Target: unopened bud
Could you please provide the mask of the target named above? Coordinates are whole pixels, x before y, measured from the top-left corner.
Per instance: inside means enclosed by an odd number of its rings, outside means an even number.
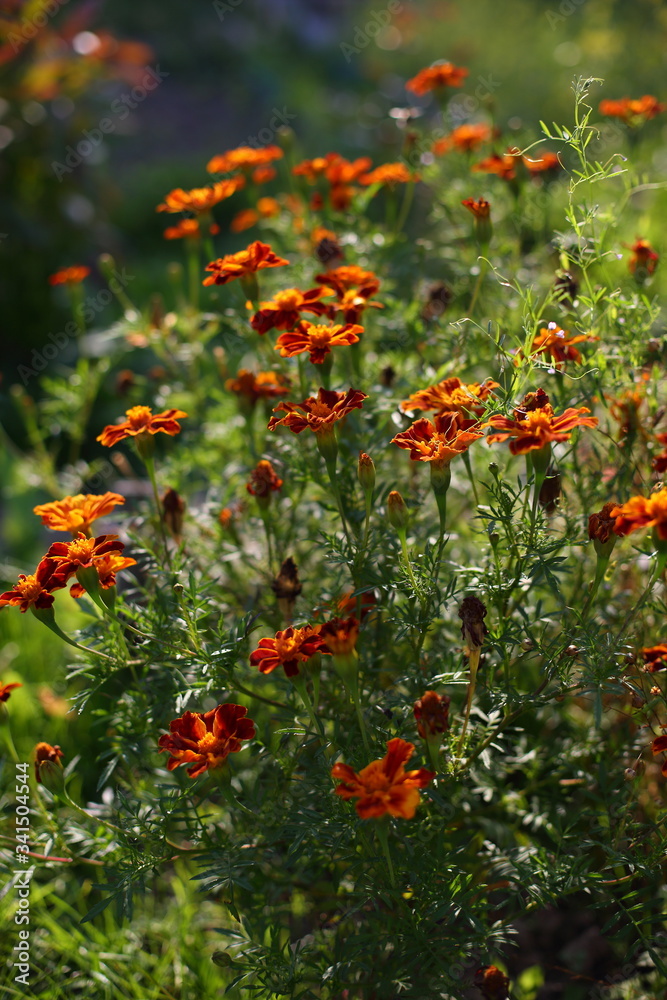
[[[387,504],[387,514],[390,524],[399,532],[405,532],[407,528],[409,519],[409,514],[407,506],[401,494],[397,491],[393,491],[389,493]]]
[[[54,791],[63,787],[63,775],[60,760],[64,755],[59,746],[53,746],[44,742],[39,742],[34,749],[34,758],[35,776],[37,783],[42,784]]]
[[[636,776],[636,771],[632,768],[626,768],[624,771],[624,777],[626,781],[633,781]]]
[[[576,645],[572,644],[567,647],[564,652],[565,655],[571,657],[576,657],[579,653],[579,649]]]
[[[358,464],[358,479],[363,490],[367,493],[371,494],[375,486],[376,476],[376,472],[374,463],[372,459],[369,455],[362,451],[359,455]]]

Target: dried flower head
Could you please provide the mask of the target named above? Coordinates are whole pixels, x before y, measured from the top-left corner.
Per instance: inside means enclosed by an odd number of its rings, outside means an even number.
[[[484,641],[484,637],[488,632],[484,622],[487,612],[486,607],[478,597],[470,595],[465,597],[458,611],[458,615],[462,621],[461,633],[468,650],[475,650],[481,648]]]

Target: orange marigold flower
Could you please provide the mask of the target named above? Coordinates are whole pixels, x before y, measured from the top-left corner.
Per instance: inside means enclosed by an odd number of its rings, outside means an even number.
[[[309,352],[310,361],[315,364],[322,364],[333,348],[339,346],[348,346],[358,342],[364,330],[362,326],[352,324],[338,325],[317,325],[302,319],[294,331],[285,332],[279,336],[274,349],[279,351],[282,357],[293,357],[305,352]]]
[[[484,407],[479,404],[492,396],[492,390],[499,387],[499,383],[489,379],[482,383],[473,383],[465,384],[457,377],[449,377],[439,383],[419,391],[400,404],[401,410],[405,412],[416,410],[432,410],[440,412],[456,412],[465,416],[471,414],[481,416],[484,412]]]
[[[374,589],[360,593],[356,593],[353,591],[346,591],[336,603],[336,609],[343,615],[356,615],[358,603],[361,605],[360,612],[360,617],[362,621],[375,607],[377,603],[377,599]]]
[[[490,965],[482,967],[475,972],[474,984],[480,991],[485,1000],[507,1000],[509,993],[510,980],[500,969],[493,965]]]
[[[513,180],[516,176],[516,168],[517,158],[515,153],[509,151],[502,155],[494,153],[478,163],[473,165],[471,169],[475,172],[492,173],[508,181]]]
[[[240,369],[235,379],[230,379],[225,382],[225,388],[243,398],[253,407],[259,399],[268,399],[287,394],[289,390],[289,380],[281,373],[269,371],[255,373],[245,369]]]
[[[511,454],[516,455],[543,448],[552,442],[563,442],[569,439],[573,429],[578,426],[596,427],[598,422],[597,418],[582,415],[591,413],[588,408],[569,408],[557,416],[550,404],[547,394],[540,390],[534,394],[528,394],[519,408],[514,410],[514,420],[497,414],[481,425],[482,428],[491,427],[501,432],[489,435],[487,439],[490,444],[509,440]]]
[[[646,401],[643,386],[638,388],[629,389],[623,392],[619,398],[610,400],[610,411],[612,415],[620,424],[620,440],[628,437],[633,438],[638,434],[643,437],[647,436],[642,424],[641,410]]]
[[[54,286],[63,284],[68,285],[80,284],[90,273],[90,269],[86,266],[80,265],[78,266],[73,266],[62,269],[49,276],[48,280],[50,285]]]
[[[289,265],[289,261],[277,256],[269,245],[256,240],[244,250],[236,253],[227,255],[208,264],[206,270],[213,273],[204,279],[203,285],[223,285],[233,280],[256,274],[260,269]]]
[[[261,167],[283,157],[283,151],[278,145],[271,145],[260,148],[254,148],[247,146],[242,146],[213,157],[208,163],[206,168],[209,173],[226,173],[238,170],[248,170]]]
[[[652,247],[648,240],[637,237],[635,243],[628,247],[633,252],[628,262],[628,268],[630,273],[640,275],[652,275],[655,271],[659,259],[659,255]]]
[[[329,314],[331,318],[335,318],[336,313],[341,312],[346,323],[358,323],[364,310],[368,307],[383,308],[382,304],[368,301],[379,290],[380,282],[376,275],[355,265],[344,265],[324,273],[316,275],[314,280],[332,287],[337,297],[337,302],[329,306]]]
[[[0,683],[0,702],[4,703],[7,702],[11,695],[11,693],[14,689],[19,688],[23,686],[22,684],[17,682],[5,684]]]
[[[325,645],[323,651],[335,656],[344,656],[350,654],[356,647],[359,631],[359,621],[353,616],[346,619],[337,617],[331,619],[320,627],[319,634]]]
[[[667,106],[659,101],[652,95],[645,95],[637,100],[626,97],[619,99],[605,99],[600,102],[599,107],[600,113],[608,117],[617,117],[632,126],[639,125],[663,112]]]
[[[66,496],[61,500],[35,506],[32,511],[41,517],[43,525],[55,531],[67,531],[76,536],[80,532],[89,535],[91,524],[96,520],[112,512],[115,506],[125,503],[125,499],[122,495],[112,492],[107,492],[101,495],[81,494],[73,496]]]
[[[435,89],[448,86],[453,87],[461,87],[465,79],[469,74],[469,69],[455,66],[450,62],[443,62],[423,69],[415,76],[406,82],[405,88],[415,94],[420,96]]]
[[[257,184],[257,185],[271,181],[277,176],[277,171],[275,168],[268,166],[262,166],[264,167],[259,167],[253,170],[251,176],[253,183]]]
[[[267,637],[260,639],[258,646],[250,655],[250,663],[254,666],[258,666],[261,673],[270,673],[281,664],[287,677],[293,677],[300,673],[299,665],[309,660],[312,655],[322,649],[324,644],[318,633],[310,625],[302,628],[289,627],[285,630],[277,632],[274,638]]]
[[[118,540],[118,535],[102,535],[95,538],[88,538],[81,533],[72,542],[53,542],[45,557],[57,564],[60,575],[68,579],[80,569],[98,568],[102,560],[111,555],[120,554],[124,548],[124,544]]]
[[[56,562],[46,556],[40,562],[34,574],[28,575],[20,574],[17,582],[11,590],[0,595],[0,608],[8,605],[20,607],[22,614],[30,608],[45,609],[52,607],[54,600],[53,591],[65,587],[67,580],[66,574],[62,572]]]
[[[642,654],[644,661],[644,668],[646,672],[652,673],[661,671],[667,669],[667,644],[660,644],[653,647],[647,647],[642,649]]]
[[[533,175],[563,168],[557,153],[549,151],[545,151],[542,155],[534,159],[526,156],[522,156],[522,162],[531,175]]]
[[[490,216],[490,203],[483,198],[476,200],[469,198],[460,203],[465,207],[474,215],[476,219],[488,219]]]
[[[403,163],[389,163],[378,166],[371,171],[360,175],[359,182],[361,185],[368,186],[375,184],[386,185],[392,187],[400,183],[404,183],[415,182],[419,180],[419,176],[410,172]]]
[[[667,541],[667,488],[664,487],[647,498],[637,496],[619,506],[614,527],[615,534],[624,536],[643,528],[649,527],[653,528],[658,540]]]
[[[35,747],[34,751],[35,759],[34,757],[35,777],[37,782],[41,784],[43,776],[54,767],[62,767],[60,760],[64,755],[59,746],[52,746],[45,742],[39,742]]]
[[[175,226],[167,228],[163,233],[163,237],[170,240],[182,238],[198,239],[201,235],[199,220],[195,218],[184,218],[178,222]],[[210,235],[215,235],[220,232],[220,227],[213,222],[209,227],[209,231]]]
[[[667,735],[661,735],[653,740],[652,745],[652,751],[654,756],[667,750]],[[661,769],[663,775],[667,777],[667,759],[663,764]]]
[[[387,752],[383,759],[372,762],[357,773],[348,764],[338,763],[331,770],[332,777],[342,782],[335,790],[336,794],[346,800],[357,798],[356,811],[361,819],[379,818],[386,815],[410,819],[414,816],[420,800],[418,789],[426,786],[435,777],[435,772],[423,768],[406,772],[404,766],[414,753],[415,745],[400,738],[395,738],[387,742]]]
[[[140,405],[132,407],[126,411],[127,420],[118,424],[106,426],[96,440],[106,447],[113,447],[123,439],[143,435],[154,435],[162,431],[172,437],[182,431],[178,420],[188,416],[186,412],[176,409],[172,409],[153,415],[150,407]]]
[[[327,312],[328,306],[320,300],[332,294],[332,289],[320,286],[303,292],[295,288],[286,289],[276,293],[270,301],[261,302],[259,311],[254,314],[251,320],[251,325],[261,336],[271,329],[286,329],[297,324],[301,318],[301,312],[306,312],[321,316]]]
[[[667,471],[667,447],[652,459],[652,468],[657,472],[661,473]],[[667,446],[667,433],[659,433],[655,435],[657,441],[666,446]]]
[[[311,159],[307,159],[295,165],[292,169],[293,176],[304,176],[309,183],[315,183],[319,177],[323,176],[331,164],[342,157],[335,153],[330,153],[323,157],[318,157]]]
[[[250,479],[246,486],[247,491],[252,495],[261,498],[268,499],[272,491],[279,491],[283,485],[283,481],[276,473],[271,462],[267,460],[260,460],[250,475]]]
[[[614,501],[610,501],[605,504],[600,511],[590,514],[588,525],[588,536],[591,541],[597,541],[603,544],[608,542],[614,531],[614,526],[619,510],[619,504]]]
[[[122,556],[113,551],[109,553],[97,556],[94,560],[94,566],[97,571],[99,579],[99,586],[103,589],[109,589],[116,585],[116,574],[122,570],[137,564],[136,560],[131,558]],[[87,591],[80,583],[76,582],[70,588],[71,597],[79,598]]]
[[[215,205],[230,197],[245,185],[245,180],[242,176],[220,181],[210,186],[186,190],[179,188],[173,190],[165,196],[165,201],[157,206],[156,211],[172,213],[187,211],[197,214],[209,212]]]
[[[581,363],[582,357],[579,351],[573,346],[578,343],[597,341],[598,337],[588,334],[582,334],[571,336],[568,331],[562,329],[554,322],[550,322],[546,328],[541,328],[539,332],[535,337],[531,349],[531,355],[544,354],[551,358],[558,369],[562,369],[567,360],[577,364]]]
[[[268,429],[273,431],[279,426],[286,426],[297,435],[307,428],[317,433],[326,433],[331,430],[334,423],[344,418],[354,409],[361,408],[368,396],[362,392],[351,388],[344,392],[319,388],[317,397],[309,397],[301,403],[282,402],[272,412],[284,411],[287,415],[281,418],[273,417],[269,420]]]
[[[230,232],[239,233],[253,227],[259,220],[259,214],[255,209],[249,208],[241,210],[234,215],[230,224]]]
[[[459,414],[446,412],[435,416],[434,423],[425,418],[418,419],[406,430],[396,435],[391,442],[404,449],[409,450],[411,460],[433,463],[444,467],[450,463],[454,457],[465,452],[473,442],[483,437],[476,420],[462,418]]]
[[[281,209],[280,204],[274,197],[261,197],[257,203],[257,210],[261,218],[268,218],[280,214]]]
[[[160,752],[167,752],[171,755],[166,767],[171,771],[182,764],[192,764],[187,770],[189,777],[196,778],[207,770],[222,767],[230,753],[238,753],[242,748],[242,741],[249,741],[255,737],[254,721],[247,717],[246,707],[226,702],[205,713],[185,712],[182,716],[170,722],[170,732],[161,736],[158,741]]]
[[[441,155],[454,149],[467,152],[472,151],[494,138],[496,131],[490,126],[484,123],[462,124],[447,135],[433,143],[432,152],[436,155]]]
[[[424,739],[447,732],[449,725],[449,714],[450,698],[446,695],[442,696],[434,691],[426,691],[414,704],[413,709],[419,735]]]

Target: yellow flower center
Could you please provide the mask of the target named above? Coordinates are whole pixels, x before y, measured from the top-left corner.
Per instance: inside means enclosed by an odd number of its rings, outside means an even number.
[[[152,412],[150,408],[145,406],[136,406],[129,409],[126,413],[129,423],[133,430],[138,430],[145,427],[150,423],[152,416]]]
[[[298,637],[281,637],[276,640],[276,653],[282,662],[293,659],[300,647],[301,643]]]
[[[392,785],[382,766],[382,761],[375,761],[369,765],[360,772],[359,777],[364,787],[368,792],[381,791],[388,791]]]
[[[25,579],[18,582],[14,588],[21,598],[30,602],[36,600],[42,592],[42,588],[34,575],[28,575]]]
[[[317,401],[311,405],[310,412],[313,416],[325,419],[331,415],[331,408],[324,402]]]
[[[311,346],[317,348],[323,348],[328,346],[332,337],[332,329],[325,326],[319,325],[317,326],[310,326],[308,332],[308,336]]]
[[[283,310],[295,310],[299,308],[302,300],[302,294],[296,289],[287,289],[277,293],[274,297],[274,304]]]

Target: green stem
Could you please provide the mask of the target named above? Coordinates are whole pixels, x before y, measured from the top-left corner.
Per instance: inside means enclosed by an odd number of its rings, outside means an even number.
[[[386,820],[379,820],[376,825],[376,834],[381,846],[387,865],[390,883],[392,888],[396,888],[396,881],[392,859],[388,841],[388,834]]]
[[[394,232],[396,236],[401,232],[406,221],[413,199],[415,187],[415,181],[410,181],[406,187],[403,201]]]
[[[477,302],[486,268],[486,264],[485,260],[480,258],[480,267],[474,287],[468,312],[471,318],[474,313],[474,309]]]
[[[476,686],[476,679],[480,656],[480,648],[470,650],[469,666],[470,668],[470,682],[468,686],[468,692],[463,725],[457,748],[456,755],[460,757],[464,744],[473,700]]]
[[[162,541],[164,550],[165,560],[171,570],[171,556],[169,550],[168,541],[162,513],[162,506],[159,495],[156,477],[154,460],[152,456],[142,456],[143,460],[151,485],[159,526]]]
[[[476,506],[479,506],[480,502],[476,484],[473,474],[470,459],[469,452],[465,451],[462,456],[472,488]]]

